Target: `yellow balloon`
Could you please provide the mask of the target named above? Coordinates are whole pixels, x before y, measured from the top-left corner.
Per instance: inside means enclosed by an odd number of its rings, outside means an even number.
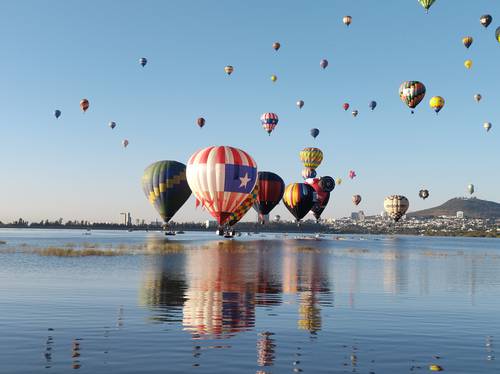
[[[439,96],[435,96],[431,98],[429,103],[430,107],[434,109],[436,112],[437,113],[444,107],[445,103],[445,101],[443,97]]]
[[[472,69],[471,68],[473,64],[472,60],[467,60],[464,62],[464,66],[468,69]]]
[[[271,81],[276,82],[277,80],[277,76],[276,75],[272,75],[271,77]]]

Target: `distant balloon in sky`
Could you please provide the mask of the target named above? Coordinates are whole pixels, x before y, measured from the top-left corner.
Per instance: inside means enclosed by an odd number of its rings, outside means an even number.
[[[429,191],[426,189],[421,189],[419,192],[419,197],[423,199],[424,200],[428,198],[429,196]]]
[[[350,106],[349,103],[345,103],[343,104],[343,108],[346,112],[348,110]]]
[[[465,36],[467,37],[463,37],[462,42],[464,46],[468,49],[472,44],[473,42],[473,38],[470,36]]]
[[[357,117],[358,113],[359,113],[358,110],[353,110],[352,113],[353,117]]]
[[[277,51],[280,49],[281,45],[279,42],[274,42],[273,44],[273,48],[276,52]]]
[[[470,195],[472,195],[474,193],[475,189],[474,185],[473,184],[469,184],[467,187],[467,190]]]
[[[86,99],[82,99],[80,102],[80,107],[83,112],[86,112],[88,110],[89,106],[89,101]]]
[[[437,114],[438,114],[445,104],[445,99],[440,96],[435,96],[433,97],[432,97],[429,103],[430,107],[433,108],[436,113]]]
[[[321,163],[323,159],[323,152],[318,148],[311,147],[307,147],[300,151],[300,158],[305,168],[309,168],[316,169]]]
[[[350,170],[348,174],[348,176],[351,180],[355,178],[357,176],[355,171],[354,170]]]
[[[274,113],[263,113],[260,119],[262,126],[270,136],[271,133],[277,125],[279,121],[278,115]]]
[[[197,120],[197,124],[201,129],[205,124],[205,119],[203,117],[199,117]]]
[[[57,120],[61,115],[61,111],[56,109],[54,112],[54,115]]]
[[[371,101],[370,100],[369,107],[372,111],[376,108],[377,104],[377,102],[375,101]]]
[[[426,11],[428,11],[431,6],[432,6],[435,1],[436,0],[418,0],[421,5],[423,6]]]
[[[499,42],[500,44],[500,27],[498,27],[495,32],[495,36],[498,43]]]
[[[225,66],[224,70],[227,75],[231,75],[232,74],[234,70],[233,66],[229,65],[228,65],[226,66]]]
[[[111,120],[108,124],[108,126],[112,129],[113,129],[117,126],[116,122],[112,121]]]
[[[398,222],[403,216],[409,208],[409,203],[408,199],[404,196],[400,195],[392,195],[384,198],[384,210],[394,222]]]
[[[336,184],[334,179],[330,176],[322,176],[319,181],[319,185],[323,191],[328,192],[332,192],[334,189]]]
[[[315,178],[317,175],[317,173],[315,169],[311,168],[304,168],[302,171],[302,176],[304,180],[312,178]]]
[[[273,74],[270,78],[272,82],[276,82],[278,78],[277,77],[277,76]]]
[[[362,199],[360,195],[353,195],[352,198],[353,203],[357,206],[361,201]]]
[[[481,25],[485,27],[486,28],[491,24],[492,20],[493,19],[491,15],[487,14],[480,17],[480,21]]]
[[[469,59],[464,62],[464,66],[468,69],[471,69],[473,64],[472,60]]]
[[[320,131],[320,130],[316,128],[312,128],[310,131],[311,136],[314,138],[315,138],[319,135]]]
[[[326,67],[327,67],[329,63],[328,60],[324,59],[323,58],[320,62],[320,67],[324,69],[326,69]]]
[[[352,17],[348,15],[343,17],[343,23],[347,26],[349,26],[352,22]]]
[[[148,62],[147,58],[143,57],[139,59],[139,62],[142,67],[144,67],[147,63]]]
[[[303,109],[302,108],[304,105],[304,101],[302,100],[298,100],[296,103],[296,104],[299,109]]]
[[[474,96],[474,100],[478,103],[481,101],[482,97],[482,95],[480,94],[475,94]]]
[[[122,142],[123,147],[125,148],[129,145],[129,141],[126,139],[125,138]]]
[[[399,91],[400,99],[411,109],[411,113],[414,113],[413,109],[415,109],[417,105],[421,102],[425,95],[426,91],[425,85],[420,82],[416,81],[405,81],[400,85]]]
[[[336,181],[336,185],[341,185],[342,183],[342,178],[337,178]]]
[[[489,122],[485,122],[483,125],[484,128],[488,133],[492,127],[492,124]]]

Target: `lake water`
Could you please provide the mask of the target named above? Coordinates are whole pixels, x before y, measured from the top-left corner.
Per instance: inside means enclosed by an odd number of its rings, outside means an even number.
[[[0,230],[0,268],[0,373],[66,373],[72,370],[88,373],[355,373],[390,373],[429,372],[429,364],[437,364],[450,373],[498,373],[500,369],[500,241],[496,239],[350,236],[326,236],[320,240],[275,234],[243,236],[234,240],[221,239],[210,233],[189,233],[166,238],[159,233],[94,231],[88,236],[77,230]],[[71,248],[110,248],[121,252],[119,256],[59,257],[39,255],[36,250],[52,246]]]

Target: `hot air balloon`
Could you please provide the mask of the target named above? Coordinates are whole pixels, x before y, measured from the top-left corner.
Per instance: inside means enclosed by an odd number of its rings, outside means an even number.
[[[428,13],[429,8],[432,6],[435,1],[436,0],[419,0],[419,2],[424,8]]]
[[[199,117],[197,120],[197,124],[201,129],[205,124],[205,119],[203,117]]]
[[[474,100],[478,103],[481,101],[482,97],[482,95],[480,94],[475,94],[474,96]]]
[[[283,202],[292,215],[296,218],[297,222],[299,221],[310,211],[314,204],[315,191],[310,185],[303,183],[295,183],[288,185],[285,189],[283,197]]]
[[[348,174],[348,176],[350,179],[354,179],[357,176],[355,171],[354,170],[350,170]]]
[[[273,47],[274,50],[277,51],[279,50],[281,46],[279,42],[274,42],[272,47]]]
[[[469,184],[467,187],[467,189],[470,195],[472,195],[474,193],[475,189],[474,185],[473,184]]]
[[[277,114],[273,113],[264,113],[260,118],[262,126],[270,136],[271,133],[277,125],[279,120]]]
[[[186,174],[188,183],[195,197],[208,212],[222,225],[228,220],[230,215],[236,210],[252,191],[257,181],[257,166],[254,160],[246,152],[230,146],[211,146],[195,152],[190,158],[187,165]]]
[[[186,165],[176,161],[165,160],[156,162],[147,167],[144,172],[142,179],[142,187],[147,199],[155,208],[165,223],[166,225],[188,199],[191,195],[191,191],[188,185],[186,177]]]
[[[304,168],[302,171],[302,176],[304,180],[311,178],[315,178],[317,175],[317,173],[315,169],[311,168]]]
[[[83,112],[86,112],[89,107],[89,101],[86,99],[82,99],[80,102],[80,107]]]
[[[315,138],[319,135],[320,131],[320,130],[316,128],[312,128],[310,131],[311,136],[314,138]]]
[[[343,17],[343,23],[347,26],[349,26],[352,22],[352,17],[348,15]]]
[[[464,62],[464,66],[468,69],[471,69],[473,64],[472,60],[469,59]]]
[[[242,219],[245,214],[251,209],[257,199],[259,187],[257,182],[254,188],[252,191],[236,210],[231,214],[226,224],[229,226],[233,226]]]
[[[338,185],[341,185],[342,183],[342,178],[337,178],[335,182],[337,186]]]
[[[433,97],[432,97],[429,103],[430,107],[433,108],[436,113],[437,114],[438,114],[440,110],[444,107],[445,103],[445,99],[440,96],[435,96]]]
[[[321,186],[320,182],[321,178],[310,178],[304,182],[309,185],[313,188],[316,193],[316,200],[311,210],[318,223],[322,213],[326,207],[328,203],[330,196],[330,192],[324,191]]]
[[[108,124],[108,126],[112,129],[114,129],[116,126],[117,125],[116,122],[112,121],[111,120]]]
[[[495,36],[497,41],[500,43],[500,27],[498,27],[495,32]]]
[[[278,78],[277,77],[276,75],[271,75],[270,79],[271,79],[272,82],[276,82]]]
[[[467,37],[463,37],[462,42],[464,46],[468,49],[472,44],[473,42],[473,38],[470,36],[465,36]]]
[[[144,67],[147,63],[148,62],[146,58],[144,57],[143,57],[139,59],[139,62],[142,67]]]
[[[353,203],[357,206],[361,201],[362,199],[360,195],[353,195],[352,198]]]
[[[234,70],[233,66],[229,65],[228,65],[226,66],[225,66],[224,70],[227,75],[231,75],[232,74]]]
[[[355,117],[357,116],[359,112],[357,111],[359,110],[353,110],[352,112],[352,116]]]
[[[489,122],[485,122],[483,125],[484,129],[488,132],[492,128],[492,124]]]
[[[426,189],[421,189],[419,192],[419,197],[423,199],[424,200],[428,198],[429,196],[429,191]]]
[[[305,168],[309,168],[316,169],[321,163],[323,159],[323,155],[322,151],[318,148],[310,147],[306,148],[304,148],[300,153],[300,158]]]
[[[375,101],[371,101],[370,100],[369,107],[372,111],[376,108],[377,104],[377,102]]]
[[[486,28],[491,24],[492,20],[493,19],[491,15],[484,15],[480,17],[480,21],[481,25],[485,27]]]
[[[304,101],[302,100],[298,100],[296,103],[296,104],[299,109],[303,109],[302,108],[304,105]]]
[[[260,217],[267,215],[277,206],[282,198],[285,189],[285,185],[281,177],[274,173],[270,172],[259,172],[257,182],[259,187],[258,194],[253,206],[256,211],[258,212]],[[262,219],[261,222],[265,222]]]
[[[336,184],[334,179],[330,176],[322,176],[319,181],[319,185],[322,190],[326,192],[332,192],[334,189]]]
[[[54,112],[54,115],[57,120],[61,115],[61,111],[56,109]]]
[[[328,60],[324,59],[323,58],[320,62],[320,67],[324,69],[326,69],[326,67],[327,67],[329,63],[328,64]]]
[[[129,141],[126,139],[125,138],[122,142],[123,147],[125,148],[129,145]]]
[[[411,109],[411,113],[414,113],[413,109],[421,102],[425,95],[426,91],[425,85],[420,82],[416,81],[405,81],[400,85],[399,91],[400,99]]]
[[[346,112],[348,110],[350,106],[349,103],[345,103],[343,104],[343,108]]]
[[[392,195],[384,198],[384,210],[394,222],[398,222],[406,212],[409,207],[409,203],[408,199],[404,196],[398,195]]]

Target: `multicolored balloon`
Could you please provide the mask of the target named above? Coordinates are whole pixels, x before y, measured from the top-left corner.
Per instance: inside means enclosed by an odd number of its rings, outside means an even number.
[[[285,186],[283,179],[277,174],[270,172],[258,172],[258,195],[253,206],[260,216],[264,216],[268,214],[278,205],[284,194]]]
[[[423,6],[426,11],[428,11],[431,6],[432,6],[435,1],[436,0],[419,0],[419,3]]]
[[[474,96],[474,100],[478,103],[481,101],[482,97],[482,95],[480,94],[475,94]]]
[[[329,201],[330,196],[330,192],[324,191],[320,183],[321,178],[310,178],[304,182],[309,185],[313,188],[316,193],[316,200],[311,210],[313,214],[318,222],[322,213],[326,207]]]
[[[343,23],[347,26],[349,26],[352,22],[352,17],[348,15],[343,17]]]
[[[296,103],[296,104],[299,109],[303,109],[302,108],[304,105],[304,101],[302,100],[298,100]]]
[[[186,165],[176,161],[165,160],[156,162],[150,165],[146,168],[142,177],[142,188],[147,198],[157,211],[165,223],[168,223],[180,208],[181,208],[191,195],[191,191],[188,185],[186,177]]]
[[[463,45],[468,49],[470,49],[468,48],[472,45],[473,41],[473,38],[470,36],[465,36],[467,37],[463,37],[462,40]]]
[[[369,107],[372,111],[376,108],[377,104],[377,102],[375,101],[371,101],[370,100]]]
[[[302,176],[304,180],[311,178],[315,178],[317,175],[317,173],[315,169],[311,168],[304,168],[302,171]]]
[[[401,84],[399,91],[399,95],[401,100],[411,109],[411,113],[414,113],[413,109],[415,109],[417,105],[421,102],[425,95],[426,91],[425,85],[420,82],[416,81],[406,81]]]
[[[253,158],[244,151],[230,146],[211,146],[195,152],[190,158],[187,165],[186,173],[188,184],[199,203],[216,219],[219,225],[223,225],[253,190],[257,181],[257,166]]]
[[[409,200],[405,196],[399,195],[392,195],[384,198],[384,210],[394,222],[398,222],[403,216],[409,208]]]
[[[148,62],[146,58],[144,57],[143,57],[139,59],[139,62],[142,67],[144,67],[147,63]]]
[[[86,112],[88,110],[89,106],[89,101],[86,99],[82,99],[80,102],[80,107],[83,112]]]
[[[445,104],[445,101],[443,97],[439,96],[435,96],[431,98],[429,104],[431,108],[433,108],[436,113],[437,114],[438,114]]]
[[[228,66],[225,66],[224,70],[227,75],[231,75],[233,73],[234,69],[234,67],[230,65],[226,65]]]
[[[54,115],[57,120],[61,115],[62,114],[61,111],[56,109],[54,112]]]
[[[473,65],[473,64],[472,60],[469,59],[464,62],[464,66],[468,69],[471,69]]]
[[[353,110],[352,112],[352,116],[355,117],[357,117],[358,113],[359,113],[358,110]]]
[[[229,226],[233,226],[242,219],[247,212],[251,209],[255,202],[257,198],[259,189],[258,182],[252,191],[248,196],[242,203],[230,216],[226,224]]]
[[[274,113],[263,113],[260,119],[262,126],[270,136],[271,133],[277,125],[279,121],[278,115]]]
[[[354,170],[350,170],[348,174],[348,176],[351,180],[355,178],[357,176],[355,171]]]
[[[300,158],[305,168],[309,168],[316,169],[321,163],[323,159],[323,152],[318,148],[312,147],[308,147],[300,151]]]
[[[281,45],[279,42],[274,42],[272,47],[273,47],[274,50],[277,51],[280,49]]]
[[[287,186],[284,193],[283,198],[283,202],[286,207],[295,218],[296,218],[297,222],[299,221],[310,211],[314,204],[315,193],[314,189],[310,185],[303,183],[294,183]]]
[[[113,129],[117,126],[116,122],[112,121],[111,120],[108,124],[108,126],[112,129]]]
[[[492,20],[493,19],[491,15],[487,14],[488,15],[483,15],[480,17],[480,21],[481,25],[485,27],[486,28],[491,24]]]
[[[352,200],[355,206],[359,205],[362,199],[362,197],[361,196],[356,194],[352,196]]]
[[[492,124],[490,122],[486,122],[483,125],[483,127],[488,133],[492,127]]]
[[[419,192],[419,197],[423,199],[424,200],[428,198],[429,196],[429,191],[426,189],[421,189]]]
[[[329,63],[328,60],[324,59],[323,58],[320,62],[320,67],[324,69],[326,69],[326,67],[327,67]]]
[[[314,138],[315,138],[319,135],[320,131],[320,130],[316,128],[312,128],[310,131],[311,136]]]
[[[122,142],[122,146],[125,148],[129,145],[129,141],[126,139],[125,138]]]
[[[205,120],[203,117],[199,117],[197,120],[197,124],[201,129],[204,126],[206,121]]]
[[[472,195],[474,193],[475,189],[474,185],[473,184],[469,184],[467,187],[467,190],[470,195]]]

